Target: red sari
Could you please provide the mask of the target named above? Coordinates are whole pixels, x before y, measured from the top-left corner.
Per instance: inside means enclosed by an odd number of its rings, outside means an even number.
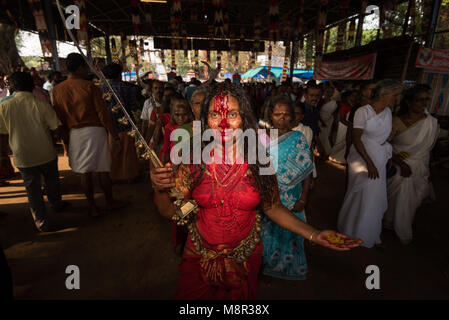
[[[248,168],[247,164],[240,165],[236,164],[232,165],[220,164],[222,165],[208,165],[202,181],[192,192],[193,199],[197,201],[200,211],[197,215],[197,228],[202,238],[202,245],[216,253],[203,258],[195,249],[189,235],[179,269],[180,277],[177,290],[176,299],[256,299],[257,277],[262,261],[263,245],[260,241],[250,257],[243,263],[238,263],[226,255],[250,234],[255,222],[256,214],[256,208],[260,201],[259,193],[252,175],[247,175]],[[215,277],[209,276],[212,269]]]

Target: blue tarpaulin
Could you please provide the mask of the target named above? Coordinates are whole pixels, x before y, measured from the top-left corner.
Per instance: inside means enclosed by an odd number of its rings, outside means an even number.
[[[263,79],[267,78],[268,74],[268,66],[259,66],[261,67],[254,68],[248,71],[242,75],[242,78],[246,78]],[[313,76],[313,69],[294,69],[293,77],[304,79],[311,79]],[[283,67],[271,67],[271,75],[276,78],[280,79],[282,73]],[[289,70],[288,73],[289,75]]]

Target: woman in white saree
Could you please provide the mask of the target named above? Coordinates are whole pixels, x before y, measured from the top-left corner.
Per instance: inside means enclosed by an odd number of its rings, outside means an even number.
[[[342,207],[339,213],[338,222],[338,229],[349,235],[363,240],[362,246],[370,248],[381,243],[382,218],[387,209],[386,170],[386,165],[392,154],[392,146],[386,141],[391,132],[392,122],[392,115],[389,107],[395,106],[399,102],[401,86],[398,82],[391,80],[383,80],[378,83],[373,91],[372,102],[358,109],[355,113],[353,127],[353,141],[348,158],[348,186]]]
[[[417,85],[406,91],[399,113],[394,117],[392,134],[390,138],[393,148],[393,161],[398,169],[395,175],[388,179],[388,210],[384,218],[384,226],[389,229],[394,229],[397,235],[403,244],[409,244],[412,239],[412,226],[415,214],[417,209],[425,198],[433,194],[433,189],[430,180],[429,161],[430,153],[437,139],[439,130],[437,120],[426,111],[430,101],[430,88],[422,85]]]

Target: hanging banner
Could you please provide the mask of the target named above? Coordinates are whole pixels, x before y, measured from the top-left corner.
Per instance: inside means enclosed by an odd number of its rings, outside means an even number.
[[[140,23],[139,4],[140,2],[137,0],[131,0],[130,4],[131,6],[132,24],[133,24],[134,32],[135,35],[139,35],[140,33]]]
[[[334,61],[322,61],[319,69],[316,69],[314,79],[321,80],[365,80],[372,79],[374,75],[377,54],[373,53],[344,60]]]
[[[88,39],[88,25],[86,15],[86,7],[85,0],[75,0],[75,4],[80,10],[80,28],[77,32],[78,41],[82,44],[84,45],[87,43]]]
[[[434,71],[449,71],[449,50],[437,49],[428,48],[424,47],[420,47],[418,51],[415,67],[420,68],[431,69]]]
[[[269,0],[269,10],[268,12],[270,20],[269,27],[269,33],[270,41],[280,41],[280,28],[279,21],[280,23],[279,10],[279,0]]]
[[[318,21],[317,32],[315,50],[315,64],[316,68],[319,66],[322,60],[323,49],[324,33],[325,25],[326,27],[327,11],[328,1],[326,0],[322,0],[321,2],[320,9],[318,13]]]
[[[53,56],[53,49],[50,41],[49,34],[41,2],[40,0],[28,0],[30,7],[31,5],[33,15],[35,19],[36,28],[38,32],[43,54],[45,56]]]

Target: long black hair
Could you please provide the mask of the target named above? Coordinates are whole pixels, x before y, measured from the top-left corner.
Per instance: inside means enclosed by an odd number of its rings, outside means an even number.
[[[229,95],[236,99],[239,105],[239,112],[242,119],[242,130],[254,130],[257,135],[258,126],[252,109],[251,104],[244,89],[238,85],[227,82],[221,83],[210,83],[206,86],[207,94],[202,104],[200,120],[201,122],[201,135],[203,135],[205,130],[210,129],[208,122],[209,106],[215,96],[223,94]],[[272,204],[279,196],[276,174],[270,175],[260,175],[260,168],[268,168],[271,164],[261,164],[258,158],[255,164],[247,164],[256,182],[256,186],[260,193],[261,199],[264,204]],[[248,155],[253,152],[259,155],[259,150],[268,157],[266,148],[262,144],[258,135],[256,146],[249,146],[247,142],[244,145],[244,159],[248,162]],[[199,184],[203,177],[205,170],[205,165],[201,164],[198,169],[201,171],[197,178],[193,184],[193,188]],[[206,147],[206,143],[202,141],[202,150]]]

